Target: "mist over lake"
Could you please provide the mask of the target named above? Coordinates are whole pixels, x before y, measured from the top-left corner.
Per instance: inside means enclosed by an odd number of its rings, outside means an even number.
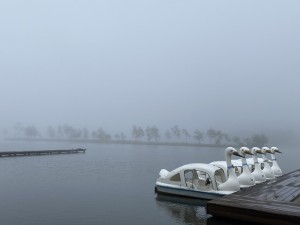
[[[300,138],[299,120],[300,110],[300,63],[300,2],[295,0],[239,1],[224,2],[193,0],[145,0],[75,1],[67,0],[21,1],[1,0],[0,5],[0,151],[13,151],[86,148],[85,154],[0,158],[1,210],[1,222],[6,225],[23,224],[91,224],[231,224],[232,222],[216,221],[207,214],[202,202],[183,202],[179,199],[159,198],[154,193],[155,182],[161,169],[171,170],[188,163],[198,162],[207,163],[217,160],[224,160],[224,150],[228,145],[238,148],[242,146],[253,147],[276,146],[284,153],[278,157],[278,162],[285,173],[298,169]]]
[[[101,127],[109,133],[127,132],[135,125],[144,127],[155,126],[165,130],[176,125],[191,130],[198,129],[202,130],[215,129],[236,135],[243,133],[248,136],[254,133],[264,133],[268,136],[281,136],[286,133],[291,133],[298,140],[299,128],[297,121],[300,110],[297,98],[300,94],[298,86],[299,80],[299,1],[291,1],[284,3],[280,1],[229,2],[217,3],[198,1],[142,1],[132,0],[124,2],[119,0],[92,2],[88,3],[81,1],[31,1],[24,3],[5,1],[0,2],[0,24],[2,28],[0,63],[1,67],[0,98],[2,103],[0,124],[2,129],[10,127],[18,123],[28,126],[34,125],[40,129],[63,124],[94,129]]]

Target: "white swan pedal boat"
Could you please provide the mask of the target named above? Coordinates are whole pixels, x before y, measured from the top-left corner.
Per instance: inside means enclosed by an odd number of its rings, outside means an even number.
[[[205,199],[215,199],[219,197],[233,193],[239,190],[239,186],[234,190],[223,190],[222,185],[226,179],[223,170],[218,167],[209,164],[199,163],[190,164],[184,165],[170,172],[164,169],[161,170],[159,174],[160,176],[157,180],[155,190],[158,193],[166,194],[183,196],[187,197]]]

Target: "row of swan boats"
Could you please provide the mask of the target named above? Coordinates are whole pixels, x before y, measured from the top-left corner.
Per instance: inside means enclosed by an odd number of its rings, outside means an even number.
[[[202,163],[197,163],[187,164],[177,168],[170,172],[163,168],[159,173],[159,177],[156,182],[155,191],[159,193],[183,196],[188,197],[205,199],[210,200],[236,192],[242,189],[245,189],[260,183],[272,180],[282,175],[282,171],[277,162],[275,155],[277,153],[281,153],[277,147],[262,147],[264,148],[253,147],[251,150],[246,147],[242,147],[238,150],[232,147],[228,147],[225,151],[225,161],[215,161],[208,164]],[[240,159],[232,160],[233,155],[240,157]],[[246,155],[252,155],[252,158],[246,158]],[[258,154],[262,154],[262,158],[258,158]],[[267,154],[271,154],[271,158],[267,158]]]

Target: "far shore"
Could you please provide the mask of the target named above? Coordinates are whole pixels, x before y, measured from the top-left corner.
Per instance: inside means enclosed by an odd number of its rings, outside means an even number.
[[[214,147],[214,148],[218,147],[222,148],[223,147],[227,147],[231,144],[218,144],[220,145],[212,144],[193,143],[179,142],[164,142],[144,141],[123,140],[107,140],[87,139],[58,139],[52,138],[54,139],[46,138],[6,138],[3,140],[8,141],[35,141],[56,142],[67,142],[86,143],[107,144],[111,144],[132,145],[146,145],[167,146],[176,146],[197,147]]]

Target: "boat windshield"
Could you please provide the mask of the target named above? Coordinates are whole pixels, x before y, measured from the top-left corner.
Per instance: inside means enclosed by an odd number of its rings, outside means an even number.
[[[236,176],[238,176],[243,173],[243,167],[241,166],[235,166],[235,170]]]
[[[253,165],[249,165],[251,173],[255,170],[255,166]]]
[[[222,183],[226,181],[225,175],[223,170],[221,169],[219,169],[215,171],[215,179],[217,183]]]
[[[207,172],[193,169],[194,170],[185,170],[184,172],[184,176],[186,187],[193,189],[202,190],[212,190],[213,188],[213,186],[212,181],[210,176]]]

